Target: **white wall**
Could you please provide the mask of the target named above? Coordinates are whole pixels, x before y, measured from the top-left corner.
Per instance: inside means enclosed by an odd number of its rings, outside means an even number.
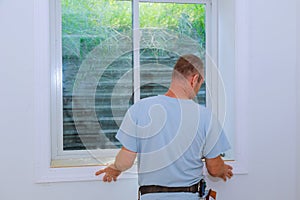
[[[248,10],[246,14],[249,20],[249,56],[247,65],[237,67],[247,67],[248,77],[241,82],[246,92],[246,112],[241,114],[248,119],[241,130],[247,134],[248,146],[248,174],[236,176],[226,184],[215,184],[219,196],[218,200],[235,200],[240,199],[247,200],[254,199],[259,200],[284,199],[295,200],[300,198],[296,198],[296,78],[296,34],[295,30],[296,18],[296,0],[291,0],[279,3],[269,0],[238,0],[248,2]],[[33,120],[34,98],[34,77],[33,22],[33,0],[22,1],[0,0],[0,7],[0,89],[1,93],[0,116],[1,125],[0,130],[2,137],[0,156],[1,160],[0,169],[0,200],[30,199],[62,199],[66,200],[99,199],[136,199],[136,180],[125,180],[112,184],[104,184],[100,181],[64,183],[34,184],[34,154],[35,126],[38,122]],[[298,97],[300,87],[298,82]]]
[[[240,131],[247,134],[248,171],[248,175],[235,176],[233,180],[229,181],[227,185],[212,184],[218,189],[221,199],[291,199],[296,200],[296,182],[296,110],[296,56],[296,46],[295,42],[296,38],[295,26],[296,22],[296,10],[295,5],[296,1],[289,1],[284,3],[278,3],[268,0],[263,1],[259,0],[245,1],[241,0],[247,4],[247,12],[243,14],[248,17],[248,37],[249,51],[247,70],[247,76],[244,80],[240,80],[238,87],[244,87],[245,102],[242,105],[247,105],[245,113],[239,113],[246,122]],[[242,68],[246,66],[237,66],[237,68]]]
[[[1,94],[0,103],[0,133],[2,137],[0,148],[0,200],[36,199],[51,200],[55,199],[72,200],[81,200],[86,199],[90,200],[111,199],[134,199],[136,195],[136,180],[122,181],[117,184],[110,185],[95,181],[89,182],[57,183],[45,184],[35,184],[35,162],[34,158],[35,152],[35,126],[38,122],[34,120],[34,80],[33,17],[33,0],[23,1],[1,0],[0,5],[0,72],[1,76],[0,81],[0,88]],[[122,192],[116,192],[114,189],[118,188]]]

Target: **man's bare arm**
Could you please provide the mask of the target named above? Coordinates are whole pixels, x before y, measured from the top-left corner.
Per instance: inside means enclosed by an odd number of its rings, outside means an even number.
[[[124,147],[123,146],[115,158],[115,162],[107,167],[96,172],[95,175],[97,176],[104,173],[103,180],[105,182],[111,182],[112,180],[116,181],[118,176],[122,173],[121,172],[125,171],[130,168],[131,168],[134,162],[137,153],[129,150]]]
[[[121,171],[125,171],[130,168],[131,168],[134,163],[137,153],[129,150],[124,147],[123,146],[117,155],[114,164],[117,169]]]

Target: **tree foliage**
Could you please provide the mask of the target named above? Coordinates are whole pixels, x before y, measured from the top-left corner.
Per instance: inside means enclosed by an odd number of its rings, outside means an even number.
[[[101,0],[61,0],[62,12],[62,25],[63,35],[91,35],[89,36],[102,35],[105,37],[110,35],[112,31],[116,31],[120,32],[132,29],[132,12],[131,1]],[[161,28],[174,30],[189,35],[192,37],[198,36],[204,43],[205,39],[205,6],[198,4],[186,4],[164,3],[148,3],[144,2],[140,4],[139,11],[140,9],[139,18],[140,28]]]

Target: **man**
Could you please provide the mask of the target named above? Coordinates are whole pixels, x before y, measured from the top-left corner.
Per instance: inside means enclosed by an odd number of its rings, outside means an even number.
[[[138,180],[140,187],[141,200],[154,199],[199,199],[198,195],[194,189],[203,177],[203,164],[202,160],[204,157],[207,170],[211,176],[221,178],[225,181],[233,176],[232,167],[225,164],[219,155],[230,148],[228,141],[218,122],[208,110],[193,101],[200,88],[204,81],[204,68],[201,59],[193,55],[185,55],[180,57],[174,67],[172,75],[172,80],[169,89],[165,95],[160,95],[143,99],[132,106],[127,112],[116,136],[123,146],[116,157],[115,162],[107,167],[96,172],[96,176],[104,173],[103,181],[107,182],[116,181],[118,176],[124,171],[132,167],[136,156],[138,156]]]

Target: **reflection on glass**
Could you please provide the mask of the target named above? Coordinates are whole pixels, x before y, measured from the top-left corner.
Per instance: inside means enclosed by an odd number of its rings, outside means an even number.
[[[205,5],[199,4],[187,4],[165,3],[140,3],[139,9],[140,13],[141,42],[140,47],[141,83],[141,98],[165,93],[170,83],[172,69],[178,58],[178,55],[189,54],[195,54],[199,56],[204,60],[205,48]],[[198,94],[196,101],[204,105],[206,101],[205,88],[205,84],[203,84],[201,89]]]
[[[102,149],[120,148],[120,144],[114,137],[126,111],[130,105],[134,103],[132,99],[133,90],[132,29],[132,1],[98,0],[61,0],[62,14],[62,53],[63,93],[63,150]],[[170,83],[172,69],[179,55],[190,53],[198,55],[204,59],[205,47],[205,6],[200,4],[150,3],[140,3],[139,23],[141,28],[140,49],[140,82],[141,98],[165,93]],[[205,86],[202,86],[197,98],[199,104],[205,104]]]
[[[112,112],[112,107],[117,106],[121,111],[126,110],[128,106],[133,103],[120,98],[125,94],[119,94],[120,100],[118,105],[111,105],[112,93],[113,89],[120,77],[132,68],[132,57],[131,53],[124,55],[116,55],[119,53],[123,54],[125,52],[120,52],[118,47],[120,40],[125,37],[131,37],[132,23],[131,1],[93,0],[61,0],[62,14],[62,47],[63,79],[63,150],[73,150],[103,148],[118,148],[119,144],[114,137],[118,127],[115,121],[122,119],[124,112],[121,112],[120,116],[114,116]],[[131,39],[128,43],[124,42],[128,49],[127,51],[132,52]],[[76,84],[85,88],[74,93]],[[132,80],[129,79],[127,85],[132,85]],[[93,112],[96,112],[97,117],[93,117]],[[75,104],[75,99],[80,102]],[[82,79],[85,75],[86,79]]]

